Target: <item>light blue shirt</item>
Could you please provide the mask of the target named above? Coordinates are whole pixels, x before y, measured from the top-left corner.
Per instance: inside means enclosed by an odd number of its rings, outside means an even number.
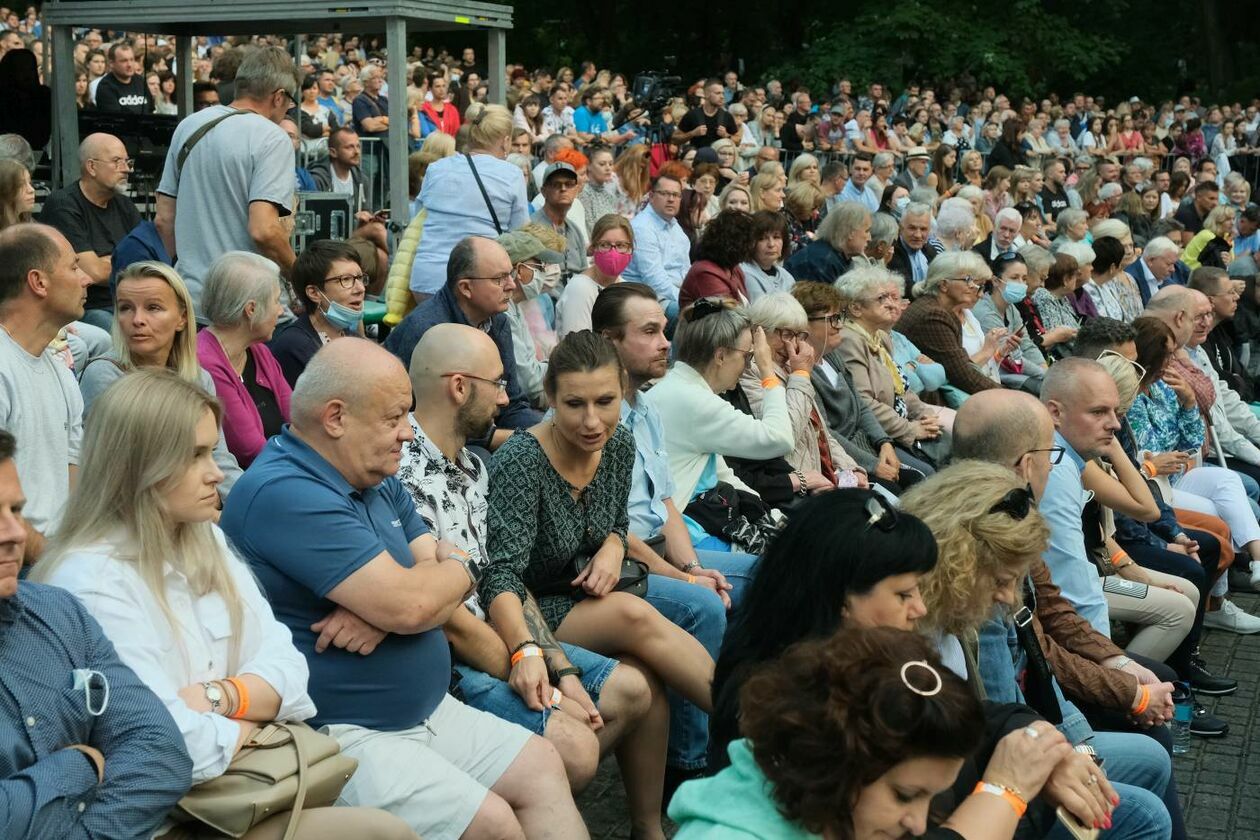
[[[448,258],[455,245],[467,236],[496,238],[499,234],[466,156],[455,155],[435,162],[428,167],[418,200],[427,211],[421,239],[413,263],[410,282],[410,291],[433,294],[445,285]],[[529,210],[525,182],[518,167],[487,154],[474,154],[472,158],[503,232],[519,228],[529,220]]]
[[[665,525],[669,515],[664,501],[673,497],[674,486],[664,439],[663,424],[659,414],[649,401],[639,398],[634,406],[623,400],[621,407],[621,423],[632,431],[635,445],[635,457],[629,501],[630,531],[642,539],[647,540],[657,535]]]
[[[652,287],[662,302],[677,303],[680,287],[690,267],[690,241],[676,220],[663,218],[649,205],[633,217],[632,224],[635,246],[631,262],[622,274],[622,280],[646,283]]]
[[[1052,468],[1045,491],[1038,507],[1050,529],[1050,544],[1043,558],[1050,571],[1053,581],[1081,615],[1102,635],[1110,637],[1108,606],[1102,588],[1102,581],[1094,564],[1088,560],[1081,519],[1087,497],[1080,477],[1086,463],[1057,431],[1054,444],[1065,448],[1064,458]]]
[[[872,212],[877,212],[879,205],[880,197],[868,184],[859,189],[853,181],[849,179],[840,195],[842,201],[854,201],[860,203]]]
[[[906,245],[903,238],[902,243],[906,250],[909,256],[909,260],[912,271],[912,283],[918,283],[925,279],[929,267],[929,263],[926,257],[920,249],[913,249]]]

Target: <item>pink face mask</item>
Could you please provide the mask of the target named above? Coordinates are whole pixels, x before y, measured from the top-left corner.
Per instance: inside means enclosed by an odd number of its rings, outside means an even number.
[[[623,254],[613,249],[602,252],[595,252],[593,262],[600,272],[611,277],[618,277],[625,270],[632,258],[632,254]]]

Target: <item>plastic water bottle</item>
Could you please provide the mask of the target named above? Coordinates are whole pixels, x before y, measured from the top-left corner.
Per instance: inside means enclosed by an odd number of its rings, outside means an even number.
[[[1189,752],[1191,741],[1190,727],[1194,712],[1194,705],[1193,696],[1187,683],[1179,682],[1174,684],[1174,690],[1172,694],[1174,705],[1174,718],[1170,724],[1173,737],[1173,755],[1183,755]]]

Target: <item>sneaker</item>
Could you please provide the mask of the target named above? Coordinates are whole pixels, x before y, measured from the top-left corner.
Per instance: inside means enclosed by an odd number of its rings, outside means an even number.
[[[1209,713],[1204,706],[1196,702],[1194,706],[1194,713],[1190,726],[1190,733],[1196,736],[1208,738],[1223,737],[1229,732],[1229,724]]]
[[[1260,619],[1245,612],[1239,608],[1231,601],[1226,599],[1222,601],[1221,609],[1205,613],[1203,627],[1236,633],[1242,635],[1260,633]]]
[[[1250,583],[1253,590],[1260,591],[1260,561],[1251,561],[1249,565],[1250,577]]]
[[[1201,659],[1193,658],[1188,669],[1189,682],[1196,693],[1211,696],[1222,696],[1234,693],[1238,687],[1237,682],[1227,677],[1216,676],[1207,669]]]

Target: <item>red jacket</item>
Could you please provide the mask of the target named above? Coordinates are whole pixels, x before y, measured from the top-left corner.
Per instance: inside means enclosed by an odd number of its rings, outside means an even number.
[[[443,113],[439,116],[431,101],[427,101],[421,106],[421,110],[439,131],[454,136],[460,127],[461,122],[458,109],[452,102],[445,103]]]
[[[679,306],[684,308],[698,299],[706,297],[723,297],[733,299],[740,303],[747,303],[747,295],[744,274],[739,265],[727,271],[711,261],[703,260],[693,263],[684,279],[679,292]]]

